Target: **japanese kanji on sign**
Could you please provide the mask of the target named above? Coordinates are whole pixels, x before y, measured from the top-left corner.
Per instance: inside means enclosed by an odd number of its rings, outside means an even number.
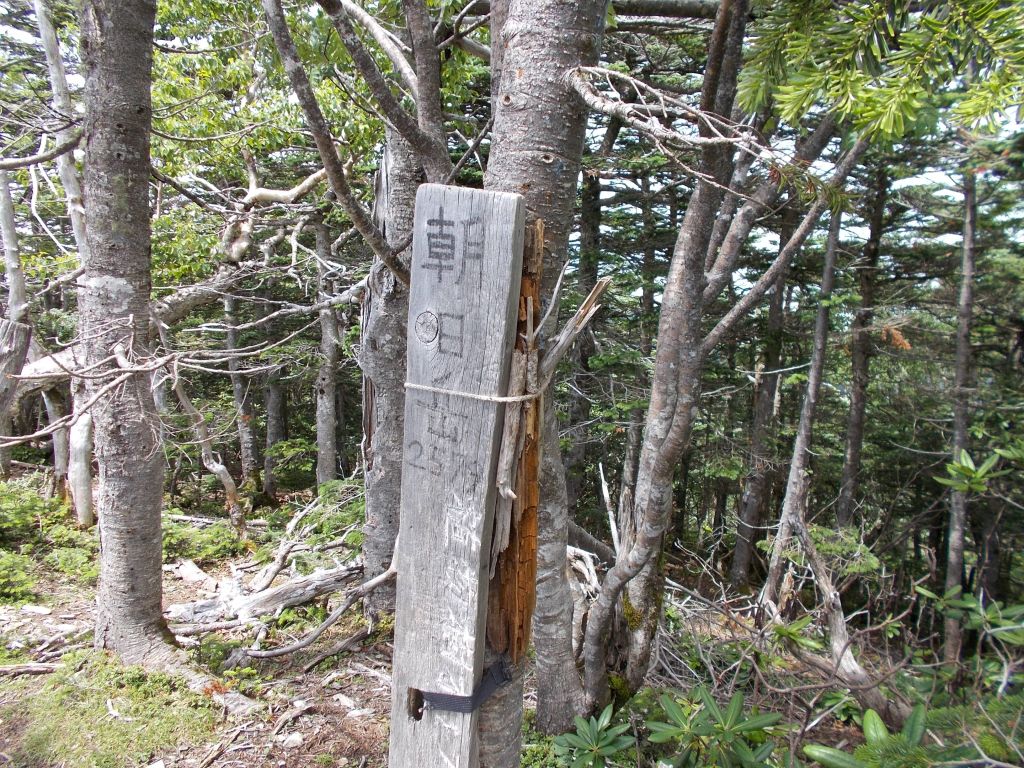
[[[524,206],[519,195],[424,184],[417,194],[411,273],[401,521],[397,558],[398,572],[390,756],[391,767],[454,766],[465,768],[476,765],[476,703],[487,682],[482,668],[491,530],[496,491],[495,478],[504,408],[499,399],[506,391],[519,295],[524,233]]]

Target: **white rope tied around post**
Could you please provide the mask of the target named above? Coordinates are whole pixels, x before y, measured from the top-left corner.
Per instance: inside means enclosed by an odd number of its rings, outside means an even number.
[[[487,395],[456,390],[452,390],[417,384],[405,381],[404,388],[438,394],[450,395],[480,401],[498,403],[506,403],[529,402],[540,397],[541,392],[527,393],[522,395],[512,396]]]

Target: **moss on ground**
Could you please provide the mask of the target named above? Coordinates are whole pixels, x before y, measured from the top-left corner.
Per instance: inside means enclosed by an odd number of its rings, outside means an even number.
[[[220,720],[220,711],[208,698],[188,690],[184,680],[161,673],[147,673],[139,667],[125,667],[99,651],[67,655],[61,668],[34,694],[26,685],[25,696],[0,712],[0,720],[17,720],[21,727],[9,756],[13,764],[27,768],[48,768],[55,765],[83,768],[131,768],[146,764],[158,753],[182,744],[205,740],[213,733]]]

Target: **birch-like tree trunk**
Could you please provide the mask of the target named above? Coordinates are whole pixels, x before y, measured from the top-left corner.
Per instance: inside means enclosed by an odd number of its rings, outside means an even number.
[[[69,450],[68,485],[78,524],[83,527],[90,527],[95,524],[95,516],[91,467],[93,452],[93,418],[91,413],[80,411],[69,430]]]
[[[149,200],[152,43],[156,4],[148,0],[85,0],[81,15],[83,67],[85,82],[85,195],[88,250],[79,295],[80,333],[87,348],[87,362],[104,377],[87,379],[86,390],[96,401],[93,410],[100,477],[100,563],[95,638],[96,647],[113,650],[127,660],[138,661],[165,647],[166,628],[161,610],[161,503],[164,461],[149,371],[137,369],[148,360],[149,303],[151,283]]]
[[[92,417],[82,413],[86,402],[86,389],[83,383],[71,381],[72,412],[78,420],[69,432],[69,468],[68,472],[72,501],[80,525],[89,526],[95,520],[92,477],[93,443]],[[68,117],[67,127],[57,132],[56,141],[62,142],[70,138],[74,129],[73,120],[75,114],[59,44],[45,0],[34,0],[37,24],[47,64],[51,90],[51,103],[56,113]],[[81,182],[72,153],[66,153],[57,158],[58,171],[67,203],[67,210],[78,252],[80,264],[84,265],[88,256],[88,242],[86,234],[86,220]]]
[[[334,308],[326,308],[320,312],[320,358],[315,388],[316,410],[316,441],[317,445],[316,480],[318,486],[336,479],[338,471],[337,428],[338,417],[337,402],[337,369],[340,359],[340,347],[339,326]],[[315,230],[318,261],[318,302],[330,294],[332,282],[327,274],[331,243],[329,231],[322,218],[316,222]]]
[[[973,287],[975,264],[977,205],[975,172],[969,169],[963,175],[964,207],[961,280],[958,308],[953,406],[954,411],[952,460],[956,462],[968,447],[970,415],[971,349],[971,332],[973,309]],[[965,491],[953,490],[950,495],[945,582],[946,594],[962,588],[965,528],[967,516],[967,495]],[[962,640],[962,630],[958,619],[947,616],[944,622],[945,635],[943,657],[946,665],[955,665],[959,659]]]
[[[28,354],[31,331],[28,323],[28,309],[25,282],[20,260],[20,251],[7,172],[0,169],[0,233],[4,249],[4,261],[5,275],[8,289],[6,318],[0,318],[0,436],[10,435],[12,431],[12,420],[9,413],[9,408],[15,392],[15,380],[11,377],[20,373]],[[0,447],[0,477],[9,477],[11,457],[10,448]]]

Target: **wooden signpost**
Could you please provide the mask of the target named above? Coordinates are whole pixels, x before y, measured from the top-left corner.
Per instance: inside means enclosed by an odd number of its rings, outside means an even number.
[[[397,556],[398,576],[389,767],[394,768],[474,768],[477,764],[477,718],[480,699],[496,682],[497,670],[482,670],[492,522],[496,491],[495,478],[511,352],[514,338],[523,254],[524,206],[520,195],[424,184],[417,193],[411,272],[401,522]]]

